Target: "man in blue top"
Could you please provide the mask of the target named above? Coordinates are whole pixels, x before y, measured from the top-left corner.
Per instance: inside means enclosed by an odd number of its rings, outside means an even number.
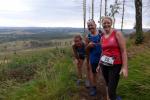
[[[91,67],[90,66],[91,72],[91,80],[90,78],[91,82],[90,95],[93,96],[95,96],[97,93],[96,86],[96,82],[97,76],[96,69],[98,65],[101,54],[101,47],[100,43],[101,35],[100,35],[98,30],[96,29],[96,25],[94,20],[89,20],[87,23],[88,29],[90,33],[86,36],[86,41],[85,39],[86,43],[86,51],[88,55],[89,59],[89,64]]]

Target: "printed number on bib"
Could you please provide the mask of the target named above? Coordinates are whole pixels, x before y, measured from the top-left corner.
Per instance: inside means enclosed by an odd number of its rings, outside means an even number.
[[[114,61],[113,57],[108,57],[110,56],[103,55],[101,58],[102,63],[109,65],[113,65]]]

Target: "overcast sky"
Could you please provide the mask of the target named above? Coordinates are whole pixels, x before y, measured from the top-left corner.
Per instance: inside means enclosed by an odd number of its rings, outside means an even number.
[[[0,26],[27,27],[83,27],[82,0],[11,0],[0,0]],[[125,17],[124,28],[133,28],[135,21],[135,15],[134,4],[134,0],[126,0],[127,2],[125,8]],[[146,28],[150,28],[150,14],[147,14],[147,12],[150,12],[150,10],[148,9],[150,6],[150,5],[148,5],[149,0],[143,0],[144,9],[143,10],[143,27]],[[95,14],[94,12],[95,17],[94,18],[96,22],[98,21],[99,17],[99,10],[100,0],[95,0]],[[120,28],[121,24],[121,18],[122,10],[120,10],[120,14],[116,15],[116,28]],[[90,5],[91,0],[87,0],[87,19],[89,19],[90,18],[89,13]],[[108,0],[108,5],[113,3],[116,0]],[[108,8],[109,10],[109,5]],[[103,11],[104,13],[104,8]],[[121,1],[123,0],[119,0]]]

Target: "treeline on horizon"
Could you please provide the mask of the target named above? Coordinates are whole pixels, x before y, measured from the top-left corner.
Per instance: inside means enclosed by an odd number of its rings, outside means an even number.
[[[64,39],[74,37],[72,36],[76,33],[83,33],[82,30],[83,29],[77,28],[9,28],[11,29],[7,28],[2,28],[4,29],[0,29],[0,43],[15,41],[20,40],[34,40],[45,41],[53,39]]]
[[[79,33],[83,34],[83,28],[52,28],[36,27],[6,27],[2,28],[1,26],[0,31],[0,43],[9,42],[20,40],[34,40],[45,41],[53,39],[63,39],[70,38],[74,36],[74,34]],[[127,35],[133,32],[135,30],[133,29],[124,29],[124,34]],[[145,31],[148,31],[148,29],[145,29]],[[88,31],[87,32],[88,34]]]

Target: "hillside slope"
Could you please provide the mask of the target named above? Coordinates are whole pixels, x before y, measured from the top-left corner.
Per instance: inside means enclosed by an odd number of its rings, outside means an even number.
[[[84,86],[84,84],[78,87],[75,85],[76,79],[76,74],[75,65],[73,64],[71,51],[71,47],[66,47],[64,48],[50,48],[40,49],[29,51],[20,52],[15,55],[11,54],[9,58],[9,62],[0,64],[0,99],[3,100],[59,100],[100,100],[100,95],[93,98],[88,95],[88,90]],[[128,64],[129,68],[129,76],[126,80],[121,77],[118,89],[118,94],[125,100],[149,100],[150,96],[150,69],[149,64],[150,66],[150,34],[145,34],[145,40],[143,44],[138,46],[134,45],[134,39],[127,39],[128,55],[129,60]]]

